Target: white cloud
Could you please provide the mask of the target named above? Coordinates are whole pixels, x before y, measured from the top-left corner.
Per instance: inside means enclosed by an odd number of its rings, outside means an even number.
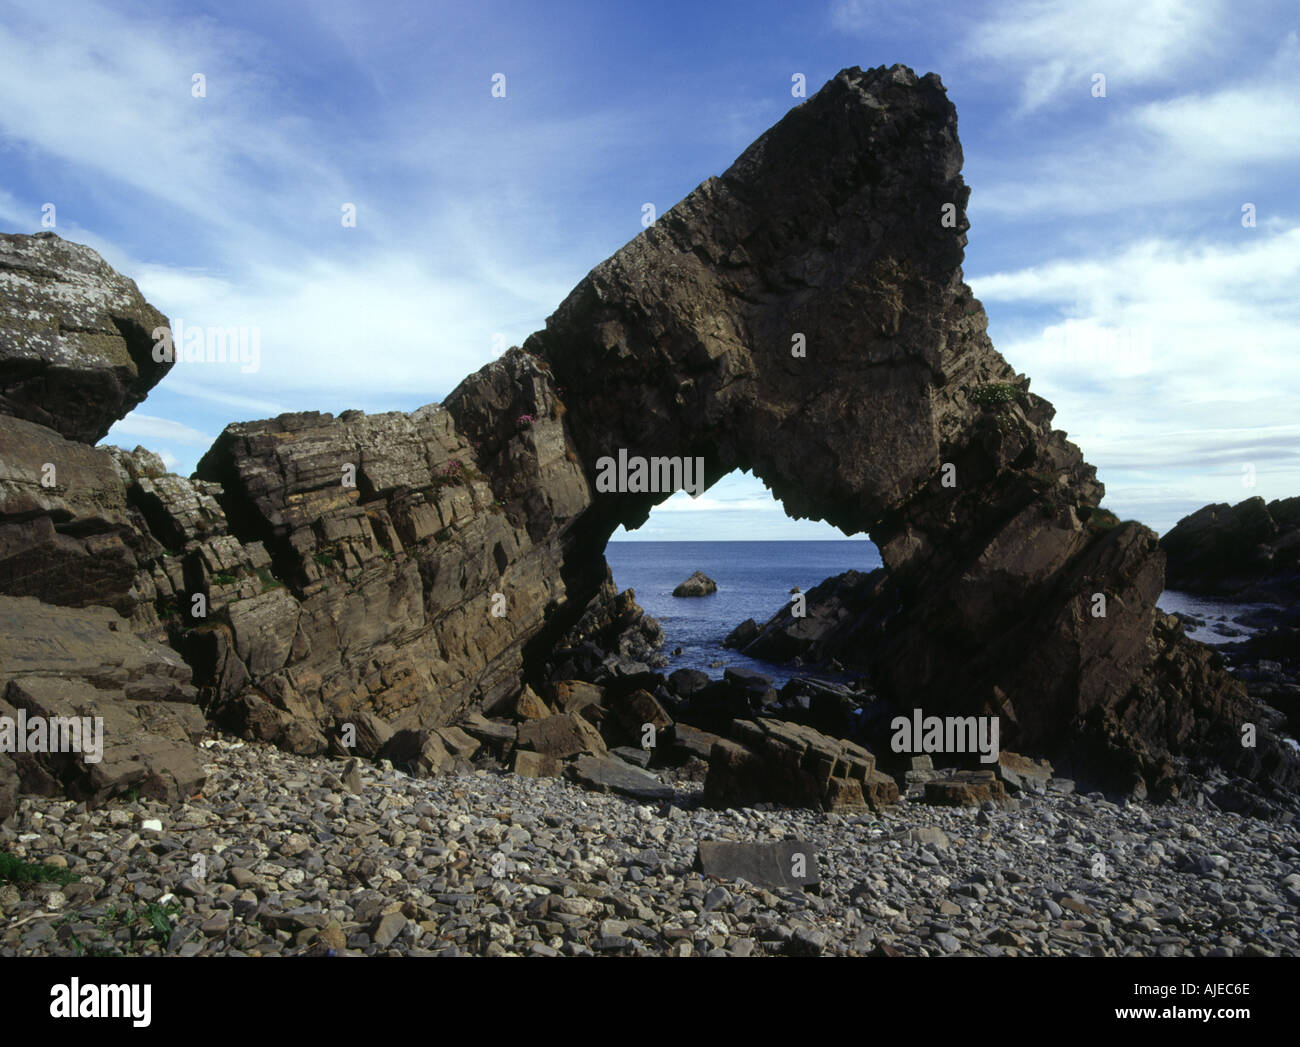
[[[211,436],[178,422],[133,411],[114,424],[105,438],[105,442],[112,444],[122,443],[121,437],[135,439],[164,439],[188,445],[207,447],[214,441]]]
[[[1058,261],[969,281],[997,318],[997,303],[1031,307],[1052,319],[993,339],[1010,363],[1033,378],[1033,389],[1058,407],[1057,425],[1066,429],[1108,485],[1108,501],[1139,505],[1138,492],[1162,486],[1159,501],[1168,502],[1169,480],[1209,497],[1236,501],[1256,493],[1272,498],[1293,493],[1300,464],[1300,425],[1295,414],[1300,398],[1300,370],[1293,365],[1300,339],[1300,302],[1293,293],[1300,280],[1300,225],[1275,233],[1242,229],[1236,243],[1200,246],[1172,240],[1147,239],[1111,256]],[[1246,465],[1252,466],[1259,488],[1243,490],[1240,482]],[[1160,527],[1173,521],[1147,520]]]
[[[293,112],[287,89],[274,80],[275,55],[258,40],[211,18],[137,18],[93,2],[74,0],[56,6],[32,6],[0,27],[0,97],[6,98],[0,123],[9,138],[74,170],[88,173],[107,186],[128,188],[200,218],[211,227],[248,232],[289,212],[304,214],[313,196],[342,197],[340,179],[314,158],[322,152],[305,122]],[[207,98],[196,98],[190,93],[195,72],[207,77]],[[276,97],[279,109],[273,116],[262,111],[266,97]]]
[[[1235,87],[1203,95],[1185,95],[1140,106],[1134,117],[1140,126],[1163,139],[1163,145],[1183,156],[1210,163],[1239,165],[1300,158],[1300,102],[1293,85],[1289,91],[1280,94],[1275,85]]]
[[[1117,87],[1164,81],[1201,55],[1210,53],[1216,34],[1214,25],[1223,12],[1218,0],[1148,0],[1136,4],[1128,0],[1096,0],[1084,7],[1073,0],[1017,0],[994,7],[992,16],[974,27],[964,43],[968,54],[1021,78],[1021,111],[1030,112],[1074,96],[1088,98],[1094,73],[1101,73]]]
[[[654,512],[744,512],[785,513],[780,504],[773,497],[725,498],[721,499],[702,494],[697,499],[684,492],[678,492],[655,508]]]

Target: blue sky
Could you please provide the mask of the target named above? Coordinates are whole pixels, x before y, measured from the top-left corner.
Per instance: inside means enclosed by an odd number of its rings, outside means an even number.
[[[735,3],[92,3],[0,3],[0,230],[34,233],[51,202],[59,235],[94,246],[168,316],[187,325],[257,328],[261,366],[180,362],[140,408],[115,426],[106,442],[150,447],[186,474],[226,423],[296,410],[408,410],[443,397],[466,375],[537,328],[585,272],[640,232],[643,202],[662,212],[730,161],[793,104],[791,76],[804,73],[810,94],[842,67],[903,63],[940,74],[957,109],[971,196],[966,277],[985,304],[995,345],[1058,409],[1057,421],[1098,468],[1111,510],[1163,530],[1205,502],[1300,494],[1300,178],[1300,14],[1293,3],[1004,0],[943,5],[865,0]],[[837,538],[828,524],[789,521],[759,481],[733,474],[695,501],[679,494],[659,508],[634,538]],[[495,73],[505,74],[505,98],[491,96]],[[346,203],[356,205],[355,228],[340,221]],[[1254,205],[1255,226],[1242,225],[1242,205]],[[1105,97],[1094,97],[1094,74],[1105,75]]]

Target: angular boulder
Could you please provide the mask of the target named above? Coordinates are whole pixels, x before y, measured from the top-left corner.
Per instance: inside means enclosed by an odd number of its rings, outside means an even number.
[[[897,801],[898,791],[892,780],[876,771],[874,754],[853,742],[828,737],[806,726],[770,719],[733,721],[728,737],[712,745],[704,792],[704,802],[713,807],[749,806],[766,802],[831,810],[866,810],[868,797],[879,807]]]
[[[672,596],[680,598],[701,597],[717,593],[717,584],[701,571],[696,571],[688,578],[673,589]]]
[[[112,425],[140,403],[173,364],[154,360],[154,330],[169,327],[168,319],[145,301],[134,282],[115,271],[91,248],[63,240],[50,231],[32,235],[0,234],[0,412],[51,428],[68,439],[92,445],[105,436]]]

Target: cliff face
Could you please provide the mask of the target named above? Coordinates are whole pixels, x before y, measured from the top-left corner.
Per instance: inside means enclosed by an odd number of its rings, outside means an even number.
[[[1256,496],[1232,506],[1225,503],[1207,505],[1183,519],[1160,540],[1168,560],[1168,585],[1173,588],[1248,601],[1270,601],[1288,604],[1300,601],[1300,496],[1268,502]]]
[[[0,475],[0,591],[67,607],[112,606],[150,643],[167,642],[185,655],[208,715],[246,734],[306,753],[337,749],[341,726],[356,725],[360,753],[381,754],[397,732],[423,734],[471,710],[512,701],[555,646],[596,623],[629,620],[609,582],[603,546],[617,525],[637,526],[667,493],[601,492],[595,483],[602,457],[702,458],[707,483],[741,467],[759,474],[794,516],[820,518],[877,541],[888,571],[863,606],[859,633],[880,695],[903,710],[1000,714],[1005,748],[1066,751],[1120,779],[1173,783],[1169,752],[1229,751],[1248,712],[1242,691],[1155,612],[1164,566],[1153,532],[1096,510],[1103,490],[1078,450],[1050,425],[1053,411],[991,347],[982,308],[961,279],[966,197],[954,112],[938,79],[898,68],[845,71],[581,282],[537,335],[465,380],[444,402],[407,414],[299,414],[227,427],[190,480],[168,475],[148,452],[97,451],[64,438],[22,405],[0,420],[5,474]],[[76,484],[43,487],[41,462],[66,462]],[[1268,773],[1289,782],[1294,766],[1280,761]],[[117,286],[106,276],[97,293],[108,303]]]

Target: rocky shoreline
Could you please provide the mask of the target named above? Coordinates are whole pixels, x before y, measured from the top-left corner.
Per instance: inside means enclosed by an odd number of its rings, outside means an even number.
[[[962,277],[967,198],[955,111],[938,77],[901,67],[845,70],[584,279],[536,333],[466,378],[442,402],[384,414],[299,412],[228,425],[185,479],[149,450],[93,447],[176,362],[168,320],[94,251],[51,234],[0,234],[0,839],[0,952],[619,954],[1247,954],[1295,952],[1300,761],[1282,737],[1294,706],[1292,622],[1251,640],[1238,674],[1158,608],[1167,554],[1149,528],[1106,512],[1095,470],[987,337],[987,318]],[[670,477],[687,460],[701,489],[742,467],[759,475],[791,514],[872,536],[884,567],[824,580],[761,630],[752,621],[734,643],[769,657],[824,659],[866,670],[852,687],[796,677],[780,689],[752,669],[664,674],[663,631],[613,579],[603,551],[618,527],[636,528],[669,493],[660,483],[611,489],[598,476],[613,454]],[[1202,516],[1174,557],[1183,569],[1219,559],[1217,521],[1243,521],[1230,583],[1295,560],[1294,500]],[[703,843],[801,840],[818,854],[819,891],[751,885],[693,870]],[[981,723],[997,750],[989,764],[971,746],[901,750],[889,742],[894,717]],[[44,744],[84,721],[102,727],[103,752]],[[14,745],[19,720],[40,745]]]
[[[13,825],[0,831],[5,851],[66,870],[74,882],[0,886],[0,955],[671,955],[675,956],[908,955],[1264,956],[1300,953],[1300,827],[1292,817],[1263,821],[1196,805],[1113,804],[1060,778],[1003,806],[935,807],[904,798],[883,813],[847,816],[797,809],[711,810],[699,805],[699,785],[678,782],[671,802],[648,804],[614,795],[592,794],[568,782],[483,770],[419,780],[382,765],[357,768],[359,793],[349,792],[343,761],[310,759],[227,737],[203,742],[209,782],[202,796],[177,804],[125,798],[98,810],[54,798],[23,798]],[[778,889],[706,879],[694,868],[700,842],[708,840],[804,840],[814,849],[821,883],[816,890]]]

